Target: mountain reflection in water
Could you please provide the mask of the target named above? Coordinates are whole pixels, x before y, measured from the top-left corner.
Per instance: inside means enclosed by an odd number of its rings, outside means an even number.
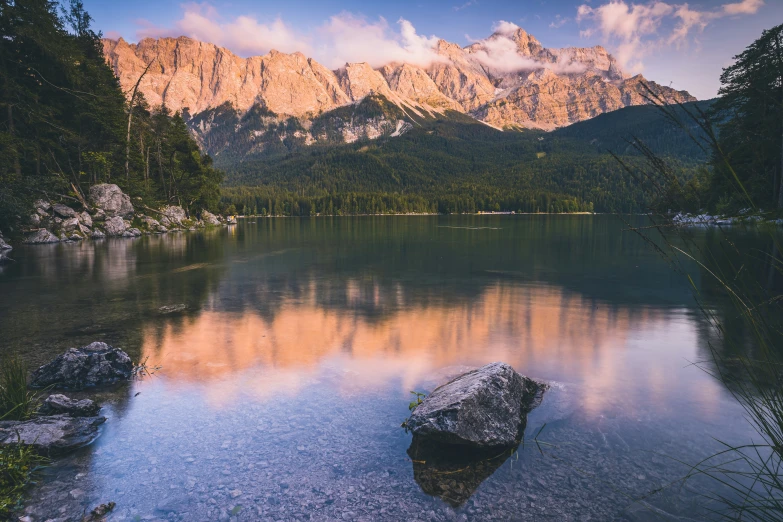
[[[617,218],[609,216],[450,216],[293,219],[264,219],[200,233],[16,248],[16,262],[0,271],[0,354],[17,351],[34,367],[73,347],[100,340],[125,349],[132,358],[163,367],[155,376],[98,396],[108,420],[96,444],[52,465],[31,494],[37,521],[87,511],[108,500],[117,502],[117,519],[220,520],[240,506],[238,520],[340,519],[405,520],[426,517],[433,520],[476,519],[644,520],[633,513],[634,499],[645,498],[666,513],[700,519],[700,495],[679,487],[650,498],[649,492],[687,472],[676,462],[696,462],[714,450],[711,437],[746,443],[749,437],[739,409],[719,384],[689,363],[707,358],[709,334],[693,304],[690,286]],[[522,446],[512,459],[417,458],[416,446],[401,428],[412,389],[425,392],[467,369],[500,359],[524,374],[553,383],[542,404],[528,415],[527,437],[546,426],[541,435],[554,459]],[[691,273],[695,285],[710,300],[710,278]],[[743,248],[768,248],[757,237],[739,236]],[[714,299],[708,303],[724,315],[733,310]],[[708,232],[695,231],[697,241],[714,242]],[[608,477],[609,487],[592,477]]]

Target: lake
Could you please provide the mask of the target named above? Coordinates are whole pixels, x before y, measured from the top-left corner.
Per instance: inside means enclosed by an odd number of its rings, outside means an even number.
[[[710,360],[707,343],[715,339],[695,304],[689,283],[615,216],[425,216],[243,219],[233,227],[149,237],[15,248],[15,263],[0,271],[0,335],[3,353],[17,351],[35,368],[71,347],[99,340],[126,350],[134,360],[161,367],[154,375],[97,395],[107,419],[101,437],[92,445],[51,463],[30,495],[27,511],[33,521],[79,515],[104,502],[117,503],[110,520],[627,520],[703,519],[714,484],[705,480],[669,486],[694,463],[719,448],[712,437],[739,443],[749,442],[751,433],[729,393],[694,363]],[[522,374],[552,383],[540,406],[529,415],[524,442],[516,451],[467,468],[429,474],[416,469],[417,459],[407,453],[412,439],[401,427],[414,391],[426,392],[453,376],[492,361],[506,361]],[[709,279],[693,264],[691,277],[713,307]],[[709,229],[692,232],[705,245],[719,240]],[[161,314],[160,306],[186,305],[182,313]],[[764,249],[763,239],[750,236],[741,240]]]

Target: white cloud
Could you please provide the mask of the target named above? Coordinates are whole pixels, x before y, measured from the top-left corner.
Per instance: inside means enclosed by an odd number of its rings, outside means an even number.
[[[570,18],[564,17],[563,18],[560,14],[556,15],[555,20],[549,24],[549,28],[556,29],[557,29],[570,22]]]
[[[515,23],[503,20],[494,23],[492,28],[493,32],[498,33],[509,36],[521,28]]]
[[[438,40],[437,36],[420,36],[409,21],[401,19],[397,22],[398,31],[394,31],[383,17],[374,23],[348,13],[342,13],[332,17],[317,30],[321,44],[313,50],[313,57],[328,67],[337,68],[348,62],[367,62],[374,67],[379,67],[392,62],[404,62],[425,67],[436,61],[443,60],[434,50]]]
[[[261,54],[273,49],[284,52],[309,51],[309,46],[306,40],[295,34],[293,30],[278,18],[269,23],[261,23],[256,19],[246,16],[239,16],[233,20],[223,21],[214,7],[206,3],[192,3],[183,5],[184,12],[182,18],[174,23],[174,28],[161,28],[146,24],[137,31],[137,37],[181,36],[182,35],[228,48],[241,55]]]
[[[433,50],[439,38],[419,35],[409,21],[400,19],[394,28],[383,17],[374,22],[345,12],[331,17],[314,31],[316,39],[298,34],[279,18],[265,24],[250,16],[240,16],[230,20],[222,19],[215,8],[207,3],[183,4],[183,16],[170,28],[161,28],[142,20],[137,21],[137,37],[188,36],[201,41],[213,43],[243,56],[262,55],[273,49],[288,53],[300,51],[331,68],[338,68],[349,62],[367,62],[375,68],[395,61],[424,66],[443,59]]]
[[[728,4],[724,4],[722,7],[722,11],[727,15],[750,14],[755,14],[764,4],[764,0],[744,0],[740,2]]]
[[[554,63],[537,61],[539,60],[519,53],[518,44],[511,37],[519,27],[510,22],[500,21],[494,25],[494,34],[489,38],[476,41],[472,51],[472,56],[483,65],[494,72],[502,74],[549,69],[558,74],[565,74],[580,73],[586,70],[585,65],[571,61],[572,57],[566,52],[562,53]]]
[[[723,4],[717,10],[703,11],[690,8],[689,4],[672,4],[661,1],[655,1],[644,4],[629,4],[624,0],[612,0],[595,8],[583,3],[577,10],[577,21],[589,25],[579,33],[583,37],[591,37],[599,33],[605,40],[614,43],[614,51],[619,62],[628,70],[637,71],[643,68],[642,59],[654,50],[664,45],[674,45],[679,46],[687,42],[689,36],[693,31],[701,32],[714,20],[726,16],[756,13],[764,4],[764,0],[743,0],[739,2]]]

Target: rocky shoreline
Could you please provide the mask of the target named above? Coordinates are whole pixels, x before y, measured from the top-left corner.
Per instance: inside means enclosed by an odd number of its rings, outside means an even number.
[[[706,214],[696,214],[676,213],[671,219],[672,223],[677,226],[683,227],[702,226],[700,227],[723,226],[741,225],[752,224],[766,224],[778,226],[783,224],[783,219],[770,219],[758,214],[742,214],[739,216],[722,216]]]
[[[116,184],[100,184],[90,187],[88,200],[77,204],[77,208],[58,202],[39,200],[34,203],[34,212],[28,217],[26,225],[23,230],[25,244],[44,244],[82,241],[88,239],[101,239],[109,237],[134,238],[149,234],[163,234],[174,231],[194,230],[209,227],[236,224],[236,218],[232,216],[224,217],[203,210],[199,216],[191,216],[180,206],[168,206],[158,209],[148,208],[137,201],[137,206],[144,209],[147,214],[137,211],[130,199]],[[12,250],[0,233],[0,264],[11,259],[6,254]]]

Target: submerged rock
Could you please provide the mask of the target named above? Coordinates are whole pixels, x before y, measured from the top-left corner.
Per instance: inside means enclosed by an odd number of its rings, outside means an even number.
[[[187,310],[188,306],[185,304],[176,304],[172,305],[161,306],[159,309],[158,307],[158,312],[163,315],[176,314],[181,313]]]
[[[134,209],[129,196],[123,192],[116,184],[99,184],[90,187],[89,196],[92,205],[103,211],[107,218],[118,216],[129,219],[133,217],[134,213]]]
[[[527,414],[544,391],[545,386],[520,375],[509,365],[498,361],[462,375],[435,389],[413,412],[405,425],[417,436],[448,444],[468,445],[477,447],[513,446],[520,440]]]
[[[61,240],[56,236],[46,229],[40,229],[28,235],[24,238],[24,243],[31,244],[40,244],[55,243]]]
[[[81,348],[72,348],[49,363],[39,368],[33,372],[31,386],[37,388],[52,386],[56,388],[79,390],[86,388],[110,385],[129,380],[132,376],[133,366],[131,359],[124,351],[114,348],[103,342],[95,342]]]
[[[38,415],[55,415],[64,414],[73,417],[91,417],[97,415],[100,408],[98,404],[89,399],[76,400],[61,394],[53,394],[46,398],[38,410]]]
[[[445,445],[429,439],[414,436],[410,446],[407,451],[412,463],[414,479],[424,493],[437,497],[454,507],[462,506],[473,494],[483,481],[492,475],[517,449],[518,445],[501,448],[468,448],[463,445]]]
[[[12,445],[20,443],[31,445],[40,453],[46,455],[56,455],[77,449],[94,441],[99,435],[99,426],[106,421],[105,417],[70,417],[66,415],[56,415],[39,417],[26,421],[0,421],[0,445]]]

